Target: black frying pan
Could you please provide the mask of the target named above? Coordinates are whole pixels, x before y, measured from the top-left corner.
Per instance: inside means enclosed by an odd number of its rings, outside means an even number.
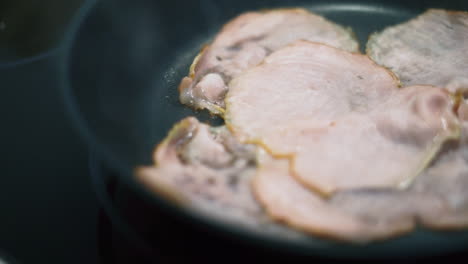
[[[163,205],[201,225],[208,225],[221,234],[228,234],[245,241],[251,241],[300,254],[317,254],[338,257],[375,257],[416,256],[446,253],[464,248],[468,245],[468,232],[437,232],[418,230],[403,237],[364,246],[345,244],[313,238],[293,241],[278,237],[250,232],[235,226],[227,225],[175,207],[155,194],[149,192],[132,176],[132,169],[137,166],[151,163],[151,158],[155,145],[162,140],[174,123],[189,115],[197,115],[200,119],[213,123],[220,122],[204,113],[195,113],[178,103],[177,85],[181,78],[186,75],[190,64],[202,45],[207,42],[225,22],[244,11],[266,8],[293,6],[306,7],[339,23],[354,27],[363,48],[369,34],[390,25],[404,21],[431,7],[462,10],[468,10],[468,2],[464,0],[421,0],[417,1],[399,0],[378,1],[352,0],[348,1],[252,0],[243,1],[215,0],[186,1],[178,0],[103,0],[86,2],[66,39],[67,54],[62,60],[64,95],[68,109],[81,134],[108,166],[117,171],[122,181],[145,198],[159,206]]]

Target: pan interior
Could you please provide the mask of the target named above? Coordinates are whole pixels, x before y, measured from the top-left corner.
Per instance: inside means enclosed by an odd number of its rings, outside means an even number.
[[[353,1],[260,1],[217,1],[213,0],[185,1],[182,6],[179,1],[165,0],[158,1],[142,0],[129,1],[119,0],[104,0],[97,3],[76,32],[69,59],[68,80],[72,102],[68,102],[78,114],[83,131],[87,131],[88,138],[108,162],[119,164],[111,167],[128,168],[151,163],[151,158],[155,145],[163,139],[174,123],[187,116],[194,115],[208,123],[221,124],[222,120],[212,117],[205,112],[195,112],[181,105],[178,100],[177,86],[182,77],[187,75],[190,64],[203,45],[209,41],[226,21],[245,11],[265,8],[284,7],[305,7],[336,22],[354,28],[363,50],[369,34],[411,18],[430,7],[439,7],[468,10],[468,4],[463,1]],[[411,255],[425,254],[424,249],[433,248],[432,255],[464,247],[468,236],[452,235],[418,231],[406,237],[365,247],[367,256],[396,253]],[[312,239],[300,244],[310,249],[317,249],[323,254],[336,254],[336,248]],[[341,246],[339,251],[345,256],[363,253],[352,247]],[[122,174],[123,178],[132,183],[132,174]]]

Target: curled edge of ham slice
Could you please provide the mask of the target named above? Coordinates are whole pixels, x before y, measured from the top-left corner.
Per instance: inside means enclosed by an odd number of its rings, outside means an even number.
[[[224,97],[229,89],[229,81],[249,68],[258,64],[271,52],[297,40],[304,39],[311,41],[316,41],[354,52],[359,52],[359,44],[355,34],[351,28],[346,28],[308,10],[300,8],[281,8],[264,10],[256,12],[248,12],[241,14],[224,25],[212,43],[205,45],[190,66],[189,75],[181,80],[178,88],[180,102],[197,110],[207,109],[210,113],[222,116],[225,112]],[[293,29],[279,34],[274,26],[281,27],[283,23],[288,23],[287,16],[302,16],[304,25],[310,25],[310,30],[300,33],[290,33],[302,25],[292,25]],[[221,65],[222,60],[232,61],[232,63],[226,66]],[[252,22],[255,26],[249,25],[252,32],[248,31],[244,25]],[[266,43],[255,43],[263,40],[267,39]],[[226,49],[229,54],[224,51],[219,54],[221,49]],[[321,27],[325,27],[325,30],[317,30]],[[259,24],[259,21],[270,20]],[[286,22],[279,21],[286,18]]]
[[[367,81],[366,85],[359,85],[359,93],[355,96],[357,101],[361,95],[372,94],[372,101],[384,101],[400,88],[400,82],[397,76],[388,69],[377,64],[366,55],[358,53],[349,52],[321,43],[299,40],[271,54],[259,65],[250,69],[231,81],[230,88],[225,100],[226,104],[226,112],[224,116],[226,125],[241,142],[259,145],[276,157],[288,157],[295,153],[287,149],[279,150],[268,145],[263,138],[251,135],[237,125],[233,111],[237,111],[236,107],[243,111],[248,107],[252,108],[259,103],[249,98],[258,99],[260,92],[266,99],[280,88],[274,86],[284,78],[287,83],[294,83],[296,78],[285,77],[281,73],[291,67],[287,65],[289,59],[293,64],[298,64],[297,68],[286,73],[297,74],[302,74],[300,69],[309,63],[327,67],[342,66],[342,70],[353,68],[349,61],[358,62],[372,68],[371,76],[361,76],[359,70],[352,69],[353,77],[362,80],[367,77],[374,78],[379,82]],[[293,112],[290,108],[297,108],[299,101],[309,106],[306,110],[322,113],[323,106],[332,106],[326,110],[333,113],[333,117],[327,114],[318,120],[317,125],[333,125],[333,120],[352,111],[350,105],[335,110],[330,101],[339,95],[348,93],[352,95],[354,87],[336,90],[332,96],[328,96],[326,101],[320,101],[315,104],[310,102],[308,98],[322,98],[326,96],[311,96],[304,91],[310,87],[292,87],[281,82],[283,87],[297,90],[292,97],[281,96],[281,100],[294,101],[295,106],[287,106],[277,110],[283,113]],[[325,74],[319,73],[309,85],[315,90],[325,86],[326,82],[331,82],[337,78],[325,79]],[[302,113],[289,115],[287,119],[295,119],[292,124],[305,120],[316,122],[317,117],[312,118],[310,113],[299,111]],[[255,109],[254,113],[265,112],[271,108],[282,106],[278,103],[272,104],[267,101],[267,105],[262,105],[260,110]],[[342,104],[348,104],[366,111],[368,107],[366,103],[338,102]],[[263,83],[257,82],[257,74],[266,79]],[[301,53],[296,62],[290,54]],[[323,53],[331,53],[332,58],[324,58]],[[339,63],[329,63],[328,61],[337,59],[342,61]],[[258,91],[259,88],[271,87],[264,91]],[[269,68],[274,70],[274,74],[269,74]],[[249,125],[241,124],[248,126],[255,123],[248,121]],[[249,102],[242,102],[248,98]],[[276,122],[285,122],[280,119]],[[308,61],[312,55],[312,61]]]
[[[171,130],[168,135],[156,148],[154,154],[154,165],[136,167],[134,173],[135,177],[150,191],[197,215],[202,215],[208,219],[219,220],[224,223],[237,225],[252,231],[270,235],[277,235],[289,240],[302,239],[306,236],[302,233],[275,222],[266,214],[251,192],[250,182],[256,170],[255,155],[256,146],[239,144],[225,127],[213,127],[199,122],[196,118],[188,117],[176,124]]]
[[[166,138],[162,142],[157,145],[153,154],[153,161],[156,166],[143,166],[137,167],[134,171],[134,175],[147,187],[152,191],[161,195],[167,199],[179,205],[186,205],[190,203],[188,197],[174,187],[174,183],[172,177],[164,177],[158,176],[167,173],[171,173],[170,168],[166,170],[162,169],[165,165],[179,162],[177,156],[177,145],[181,144],[185,141],[189,140],[192,134],[196,129],[196,123],[191,119],[184,119],[175,125],[169,132]],[[173,168],[177,171],[179,169]]]

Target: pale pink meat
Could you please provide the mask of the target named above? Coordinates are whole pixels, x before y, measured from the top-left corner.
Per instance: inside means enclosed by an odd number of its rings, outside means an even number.
[[[224,109],[224,97],[228,89],[229,81],[251,67],[258,65],[268,54],[293,42],[301,39],[323,43],[349,51],[358,51],[358,45],[351,30],[347,29],[327,20],[304,9],[280,9],[261,12],[250,12],[242,14],[225,25],[210,45],[205,48],[195,60],[189,76],[184,78],[179,87],[181,102],[196,109],[206,109],[216,114],[222,114]]]
[[[431,228],[444,229],[451,229],[464,228],[468,227],[468,148],[466,143],[452,142],[452,145],[442,153],[434,165],[429,168],[419,177],[415,181],[410,189],[412,192],[427,193],[432,194],[445,202],[448,208],[445,212],[433,217],[427,217],[423,218],[423,224]]]
[[[378,66],[365,56],[351,53],[320,44],[300,41],[278,51],[266,58],[263,64],[253,68],[232,81],[226,98],[227,108],[225,119],[230,128],[241,141],[262,145],[276,156],[292,156],[292,170],[301,183],[325,195],[329,195],[337,190],[351,188],[398,187],[405,186],[429,164],[441,144],[449,137],[458,135],[457,121],[452,112],[453,102],[447,91],[432,87],[413,87],[400,90],[394,77],[385,69]]]
[[[458,121],[452,111],[452,105],[450,95],[444,90],[436,87],[414,86],[400,90],[380,106],[366,113],[350,114],[340,119],[333,120],[334,125],[318,133],[313,125],[312,131],[306,131],[309,126],[305,121],[303,128],[298,136],[302,138],[302,144],[297,146],[293,160],[292,169],[300,181],[310,187],[327,195],[339,190],[358,188],[383,188],[388,187],[405,188],[429,165],[444,142],[450,138],[459,137]],[[283,140],[278,142],[287,143]]]
[[[263,157],[253,183],[254,194],[271,217],[288,225],[316,236],[363,243],[390,237],[410,231],[416,225],[412,218],[397,214],[393,217],[399,218],[397,222],[380,216],[378,210],[382,210],[382,207],[369,206],[371,210],[377,209],[377,213],[371,215],[375,218],[373,221],[358,214],[356,210],[344,210],[342,205],[346,203],[352,206],[359,206],[363,200],[359,197],[353,197],[346,201],[338,200],[331,202],[316,194],[297,182],[289,173],[289,167],[288,160],[277,160]]]
[[[398,75],[404,85],[417,85],[428,84],[446,88],[453,92],[461,88],[468,88],[468,42],[468,13],[435,9],[431,9],[417,17],[399,25],[389,27],[371,37],[367,45],[367,53],[378,63],[390,69]]]
[[[456,229],[468,227],[468,80],[468,13],[432,9],[406,23],[389,28],[371,37],[367,47],[369,57],[356,53],[358,46],[351,31],[302,9],[281,9],[268,11],[244,13],[226,24],[210,45],[205,48],[194,61],[189,76],[184,78],[179,86],[181,102],[197,109],[206,109],[225,118],[226,126],[212,127],[190,117],[179,122],[154,152],[154,165],[139,167],[135,172],[139,180],[153,191],[185,207],[231,223],[240,224],[254,231],[269,232],[285,237],[302,239],[302,233],[356,243],[366,243],[402,235],[420,226],[432,229]]]
[[[272,218],[287,225],[315,236],[330,238],[356,243],[366,243],[398,236],[408,233],[419,226],[436,229],[456,229],[468,227],[468,194],[466,190],[468,182],[468,167],[466,160],[463,165],[457,164],[460,160],[452,162],[453,168],[449,168],[446,163],[432,167],[422,176],[417,179],[410,188],[403,190],[388,188],[359,188],[336,192],[331,198],[326,199],[302,185],[290,174],[288,160],[274,159],[263,153],[252,186],[255,196]]]
[[[365,243],[397,236],[409,232],[419,225],[440,229],[464,228],[468,223],[468,194],[466,190],[468,182],[468,150],[461,148],[455,148],[443,154],[442,159],[429,169],[406,190],[397,190],[389,188],[372,189],[366,188],[351,189],[334,193],[330,198],[326,199],[302,185],[290,173],[289,159],[274,159],[264,151],[253,146],[240,144],[225,127],[210,127],[200,123],[195,118],[187,118],[178,123],[157,149],[155,153],[155,165],[137,168],[136,173],[140,181],[157,193],[178,202],[180,206],[187,207],[231,223],[240,224],[258,231],[280,235],[285,238],[296,239],[302,237],[294,229],[316,236],[341,240],[356,243]]]
[[[151,190],[183,207],[232,224],[239,224],[254,231],[267,232],[291,239],[296,239],[302,235],[272,221],[254,198],[250,186],[251,179],[256,172],[255,146],[240,144],[225,127],[212,127],[201,123],[193,117],[189,117],[176,124],[167,137],[156,149],[154,155],[154,165],[138,167],[135,172],[137,178]]]
[[[177,124],[159,147],[155,153],[155,166],[142,167],[138,169],[137,174],[140,180],[153,190],[184,205],[203,209],[220,216],[229,217],[247,222],[254,215],[261,215],[262,211],[253,198],[247,183],[255,170],[254,155],[254,146],[242,145],[231,139],[227,130],[223,127],[213,128],[199,122],[194,118],[186,118]]]
[[[244,141],[261,141],[268,146],[272,146],[272,142],[285,137],[292,140],[296,139],[296,130],[289,127],[301,122],[316,123],[321,128],[325,125],[333,125],[333,121],[351,112],[367,112],[388,98],[398,90],[398,80],[387,70],[378,66],[365,55],[351,53],[325,45],[303,41],[298,41],[268,56],[261,65],[251,69],[231,82],[229,91],[226,98],[227,110],[224,118],[237,137]],[[282,154],[293,151],[294,146],[281,145],[275,145],[273,152],[278,152]],[[294,133],[291,137],[287,134]]]

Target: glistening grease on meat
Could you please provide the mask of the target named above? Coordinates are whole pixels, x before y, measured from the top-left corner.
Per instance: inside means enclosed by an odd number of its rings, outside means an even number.
[[[207,109],[213,113],[221,115],[224,111],[224,97],[229,88],[229,81],[242,73],[247,69],[258,64],[270,53],[300,39],[319,42],[350,51],[358,51],[358,45],[351,30],[342,27],[304,9],[280,9],[261,12],[250,12],[242,14],[225,25],[211,44],[204,49],[195,60],[191,68],[189,76],[183,79],[179,87],[181,102],[196,109]]]

